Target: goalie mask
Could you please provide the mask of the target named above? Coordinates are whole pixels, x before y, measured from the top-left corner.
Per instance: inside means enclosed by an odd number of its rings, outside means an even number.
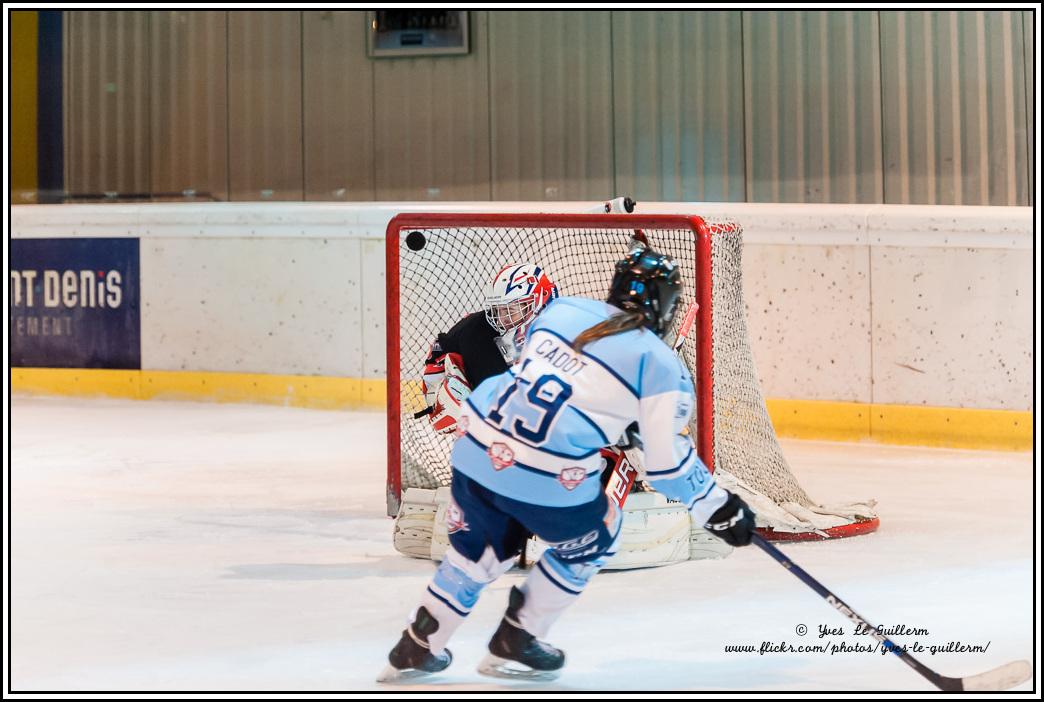
[[[519,341],[537,314],[552,300],[559,296],[557,288],[541,267],[531,263],[517,263],[506,266],[499,271],[487,290],[484,303],[486,318],[490,324],[501,336],[513,331],[515,339]]]

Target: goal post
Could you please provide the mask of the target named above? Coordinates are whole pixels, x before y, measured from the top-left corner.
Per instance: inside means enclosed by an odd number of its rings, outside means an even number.
[[[735,221],[678,215],[508,213],[439,213],[400,213],[387,226],[386,255],[387,315],[387,505],[390,516],[398,512],[403,491],[411,487],[433,489],[449,484],[448,458],[453,438],[434,433],[426,420],[413,418],[424,406],[420,383],[421,369],[432,340],[464,316],[481,309],[484,289],[497,270],[508,263],[530,261],[542,266],[564,295],[605,299],[615,262],[625,255],[638,229],[654,249],[673,256],[685,283],[679,310],[698,303],[697,323],[679,352],[694,377],[696,407],[690,429],[700,457],[724,487],[739,492],[758,514],[761,532],[774,539],[820,539],[867,533],[879,525],[871,501],[825,506],[814,502],[797,483],[782,453],[764,403],[749,342],[742,291],[742,229]],[[678,315],[668,341],[682,321]]]

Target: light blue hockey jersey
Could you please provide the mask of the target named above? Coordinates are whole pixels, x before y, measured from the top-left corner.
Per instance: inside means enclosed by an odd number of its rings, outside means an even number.
[[[650,330],[635,330],[592,341],[577,354],[571,344],[580,333],[620,311],[609,304],[584,298],[568,297],[553,301],[530,326],[519,363],[505,373],[486,379],[466,398],[451,459],[454,468],[500,495],[537,505],[565,507],[591,502],[602,488],[598,477],[604,465],[599,450],[618,441],[629,424],[637,419],[643,442],[646,477],[658,491],[684,504],[702,524],[727,498],[698,456],[686,429],[695,404],[691,376],[676,354]]]

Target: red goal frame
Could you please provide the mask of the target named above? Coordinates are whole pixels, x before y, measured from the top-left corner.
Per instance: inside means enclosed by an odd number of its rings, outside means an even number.
[[[713,395],[711,391],[713,320],[711,265],[711,231],[703,217],[675,215],[508,213],[403,213],[392,218],[386,229],[386,277],[387,397],[387,502],[389,515],[396,515],[401,499],[401,443],[400,429],[401,413],[400,396],[401,370],[399,366],[400,328],[399,260],[401,231],[408,228],[435,229],[452,227],[497,228],[513,227],[546,228],[577,228],[651,230],[692,230],[695,253],[697,287],[694,300],[700,305],[695,326],[696,371],[693,375],[696,396],[697,452],[709,470],[713,473]]]
[[[709,224],[700,216],[676,215],[513,213],[403,213],[392,218],[386,229],[386,276],[387,404],[387,468],[386,497],[389,517],[397,514],[402,496],[401,447],[400,293],[399,288],[400,262],[400,235],[404,229],[443,229],[453,227],[488,228],[576,228],[642,230],[690,230],[693,234],[696,287],[693,300],[699,305],[694,332],[696,368],[693,374],[696,403],[696,451],[710,472],[714,472],[713,325],[712,237],[719,232],[735,232],[735,224]],[[842,538],[874,532],[879,526],[879,518],[875,517],[819,531],[796,532],[776,531],[770,528],[758,528],[767,539],[779,541],[803,541]]]

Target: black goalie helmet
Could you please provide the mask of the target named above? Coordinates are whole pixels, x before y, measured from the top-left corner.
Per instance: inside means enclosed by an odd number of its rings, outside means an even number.
[[[670,257],[649,248],[635,248],[623,259],[617,262],[607,301],[623,310],[639,312],[645,317],[645,326],[662,338],[670,328],[683,285],[680,272]]]

